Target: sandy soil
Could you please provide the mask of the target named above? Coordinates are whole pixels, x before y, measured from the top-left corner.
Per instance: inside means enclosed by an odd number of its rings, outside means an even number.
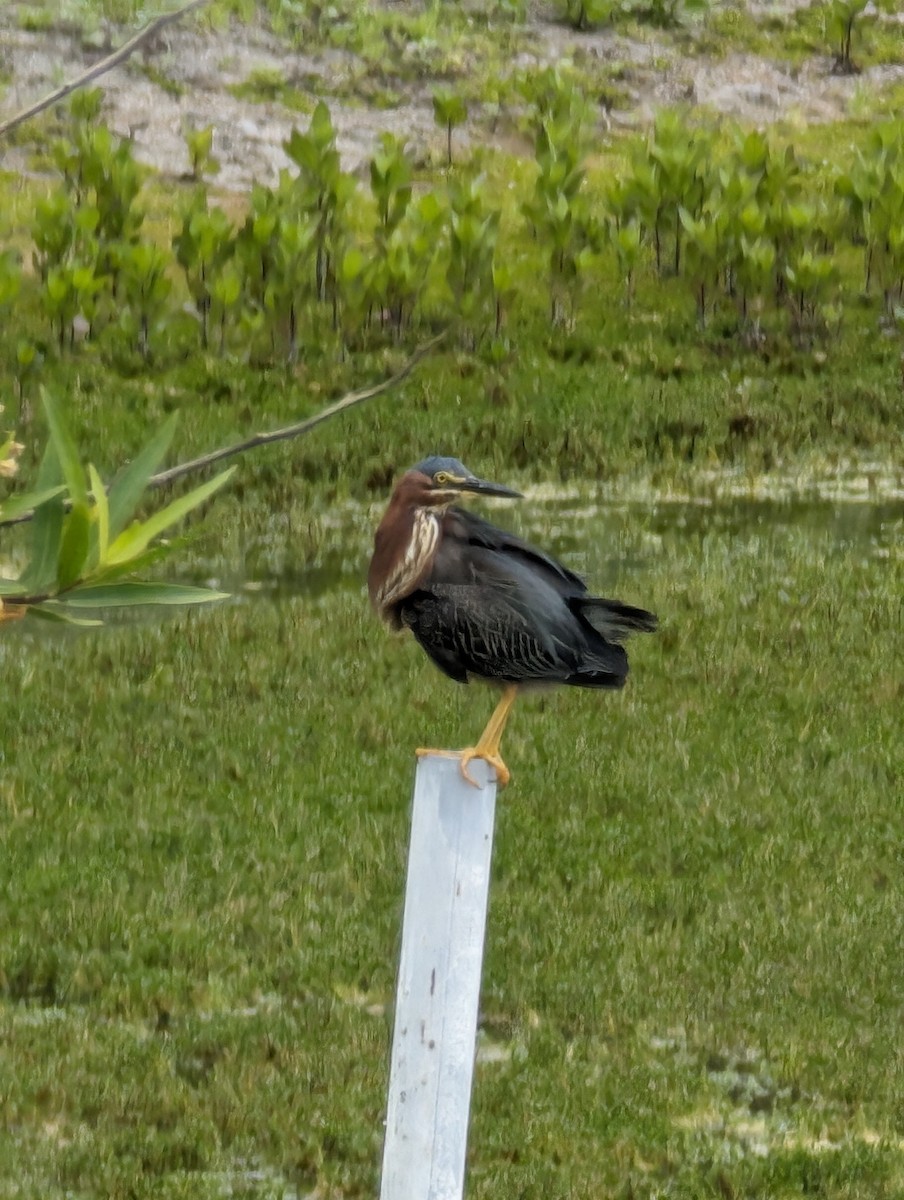
[[[215,153],[222,163],[218,186],[244,191],[254,179],[271,184],[288,162],[280,146],[295,124],[304,129],[307,118],[278,104],[236,99],[226,88],[246,80],[253,71],[275,70],[301,89],[313,78],[326,79],[330,92],[354,74],[357,60],[345,52],[331,50],[306,56],[289,50],[263,31],[241,27],[209,36],[177,25],[167,28],[146,56],[157,72],[182,88],[180,96],[150,80],[138,61],[132,61],[103,76],[107,121],[116,132],[134,139],[137,157],[165,174],[180,175],[189,167],[182,132],[187,127],[215,126]],[[801,123],[824,122],[846,116],[861,97],[904,78],[904,66],[871,68],[852,78],[831,74],[829,59],[816,59],[800,70],[750,55],[734,54],[720,60],[691,60],[661,40],[635,41],[609,31],[579,35],[559,25],[537,20],[532,28],[531,51],[517,56],[512,67],[546,66],[578,55],[621,66],[621,83],[631,99],[628,107],[599,114],[602,126],[644,124],[658,107],[680,101],[758,124],[790,119]],[[0,68],[11,79],[0,101],[0,118],[9,116],[94,63],[104,52],[85,48],[75,32],[27,32],[18,28],[11,12],[0,13]],[[365,108],[331,98],[329,102],[345,167],[356,171],[365,165],[382,130],[404,135],[418,154],[441,148],[442,136],[434,125],[430,84],[406,88],[403,103],[390,109]],[[27,152],[10,147],[3,152],[3,167],[25,170]],[[459,145],[469,141],[466,128],[455,133]]]

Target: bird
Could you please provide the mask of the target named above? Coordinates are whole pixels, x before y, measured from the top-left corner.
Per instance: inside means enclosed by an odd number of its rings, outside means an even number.
[[[647,610],[592,595],[581,577],[547,553],[458,505],[464,496],[524,498],[517,490],[479,478],[454,457],[431,456],[411,467],[398,479],[376,533],[368,573],[369,598],[375,611],[392,630],[409,630],[434,664],[459,684],[475,679],[501,686],[503,694],[476,744],[456,753],[465,779],[478,786],[467,767],[477,757],[494,768],[498,785],[505,786],[511,778],[499,747],[514,701],[522,688],[546,684],[610,690],[624,686],[629,662],[622,643],[629,634],[655,631],[658,618]],[[418,755],[450,752],[420,749]]]

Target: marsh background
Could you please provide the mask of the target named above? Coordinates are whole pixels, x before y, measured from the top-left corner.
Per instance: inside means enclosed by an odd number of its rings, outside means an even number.
[[[0,1025],[0,1177],[4,1194],[35,1197],[366,1196],[377,1191],[414,745],[472,741],[494,697],[441,679],[412,644],[386,636],[367,609],[362,580],[374,525],[394,474],[433,449],[458,454],[477,472],[523,488],[527,501],[490,512],[582,570],[596,589],[657,610],[662,633],[635,645],[630,686],[616,697],[550,692],[520,704],[506,738],[513,783],[499,807],[469,1162],[471,1197],[894,1197],[904,1192],[902,1010],[902,516],[900,276],[890,241],[877,250],[865,288],[870,235],[836,179],[880,158],[875,130],[888,129],[887,172],[900,171],[901,29],[893,14],[865,20],[853,48],[860,74],[836,74],[829,7],[733,7],[620,9],[579,34],[563,9],[502,4],[253,8],[220,4],[107,82],[101,106],[54,112],[6,142],[1,180],[7,298],[0,338],[5,415],[26,446],[20,472],[30,478],[44,442],[39,386],[62,398],[81,449],[107,479],[173,410],[181,417],[172,461],[315,411],[331,397],[386,375],[458,311],[448,342],[401,388],[293,443],[244,455],[236,481],[195,520],[161,570],[168,578],[223,587],[232,599],[199,612],[108,621],[102,630],[52,630],[30,620],[5,625],[0,646]],[[750,289],[747,312],[704,259],[713,211],[689,208],[678,272],[670,222],[656,269],[654,228],[638,206],[636,246],[613,215],[618,182],[641,173],[658,107],[660,143],[734,163],[744,148],[792,168],[782,211],[803,205],[805,221]],[[316,239],[298,248],[298,277],[268,306],[234,249],[206,301],[184,235],[187,212],[224,212],[223,246],[272,201],[284,221],[276,172],[293,123],[305,137],[323,99],[352,185],[322,172],[345,204],[335,297],[316,270]],[[6,114],[152,12],[76,2],[9,5],[0,19]],[[115,175],[127,193],[132,157],[148,161],[117,239],[78,211],[100,207],[96,185],[66,183],[66,153],[96,163],[101,125],[134,138]],[[410,183],[412,201],[380,246],[379,187],[368,164],[381,129],[408,138],[409,175],[385,184],[386,213]],[[437,86],[467,101],[448,166],[446,129],[433,121]],[[39,246],[58,202],[81,231],[52,263]],[[397,231],[427,285],[413,297],[389,244]],[[114,242],[129,249],[118,300],[100,257]],[[214,126],[193,167],[180,120]],[[564,258],[549,251],[563,228],[544,178],[568,197]],[[477,248],[454,267],[452,210]],[[65,271],[78,303],[55,305],[50,270]],[[23,552],[19,533],[2,531],[4,568]],[[295,286],[304,298],[295,319],[280,306]],[[753,81],[783,101],[763,114]],[[763,145],[745,140],[769,116]],[[353,252],[388,273],[369,277]],[[120,118],[139,97],[142,121]]]

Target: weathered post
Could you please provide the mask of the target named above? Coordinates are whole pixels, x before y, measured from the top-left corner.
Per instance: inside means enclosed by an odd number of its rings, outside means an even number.
[[[462,777],[458,759],[431,755],[419,759],[416,773],[393,1040],[380,1200],[461,1200],[463,1193],[469,1110],[475,1054],[480,982],[487,908],[496,793],[495,775],[483,760],[473,760],[468,769],[481,786],[475,788]]]

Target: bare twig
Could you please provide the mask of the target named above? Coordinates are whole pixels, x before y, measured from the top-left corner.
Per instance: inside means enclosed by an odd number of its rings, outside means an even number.
[[[395,374],[368,388],[347,394],[312,416],[277,430],[259,433],[230,446],[221,448],[158,473],[148,480],[148,487],[161,487],[194,472],[255,447],[302,436],[330,418],[393,389],[405,380],[415,368],[447,335],[443,332],[420,346]],[[0,529],[28,522],[34,517],[34,509],[5,521],[0,520]]]
[[[140,46],[165,27],[205,4],[209,0],[190,0],[180,8],[158,17],[117,50],[90,68],[75,79],[57,89],[23,111],[0,123],[0,137],[42,112],[75,91],[106,73],[124,61]]]

